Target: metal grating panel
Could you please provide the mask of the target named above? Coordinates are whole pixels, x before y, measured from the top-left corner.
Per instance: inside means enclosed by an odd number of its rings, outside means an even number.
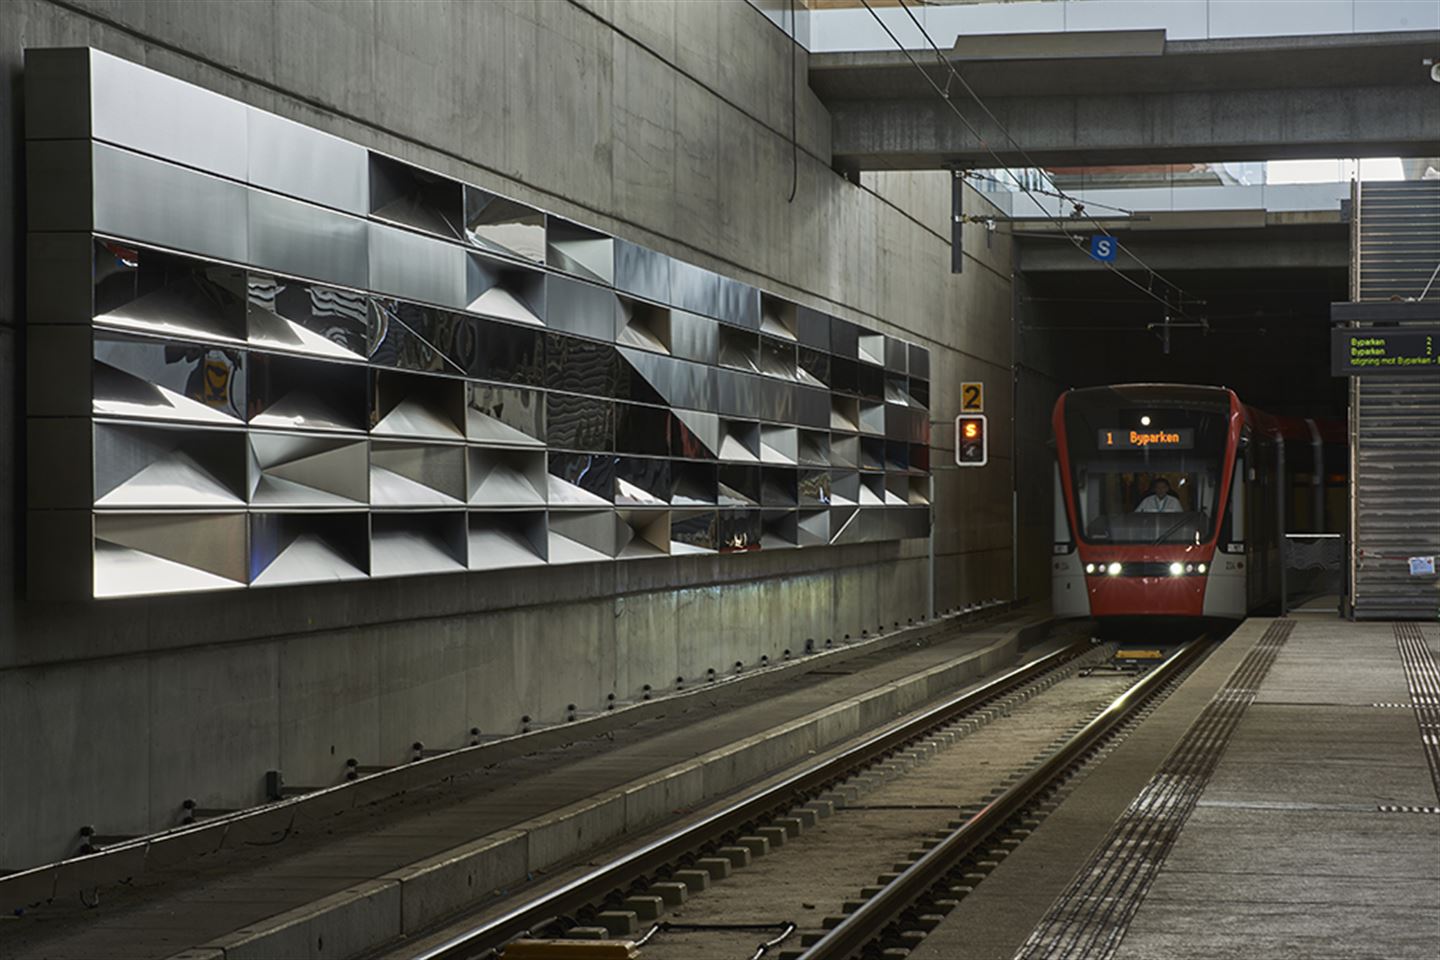
[[[1440,556],[1440,375],[1398,375],[1355,378],[1351,393],[1353,496],[1353,615],[1363,619],[1434,618],[1440,614],[1440,577],[1410,575],[1409,556]],[[1359,195],[1355,285],[1359,300],[1418,299],[1440,261],[1440,181],[1363,184]],[[1426,294],[1425,301],[1440,300],[1439,280]]]

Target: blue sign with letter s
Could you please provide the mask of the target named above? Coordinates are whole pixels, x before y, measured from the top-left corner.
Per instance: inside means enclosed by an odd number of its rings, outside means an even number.
[[[1089,253],[1092,258],[1101,262],[1114,262],[1117,256],[1119,243],[1115,238],[1103,235],[1091,236],[1089,248]]]

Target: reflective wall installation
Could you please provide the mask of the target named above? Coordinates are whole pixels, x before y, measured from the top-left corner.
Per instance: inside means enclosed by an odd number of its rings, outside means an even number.
[[[928,351],[631,243],[87,48],[27,50],[29,592],[35,597],[114,597],[901,539],[928,536]]]

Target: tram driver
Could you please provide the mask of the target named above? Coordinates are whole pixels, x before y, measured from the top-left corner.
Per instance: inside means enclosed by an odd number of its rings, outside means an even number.
[[[1136,508],[1135,513],[1160,513],[1183,512],[1183,508],[1179,500],[1172,494],[1169,482],[1164,477],[1156,477],[1152,483],[1150,494],[1142,499]]]

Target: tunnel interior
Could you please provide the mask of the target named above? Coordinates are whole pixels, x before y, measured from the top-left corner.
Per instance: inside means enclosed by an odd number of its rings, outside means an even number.
[[[1017,532],[1020,543],[1020,591],[1034,597],[1047,594],[1053,518],[1051,416],[1055,401],[1066,389],[1130,382],[1156,382],[1224,386],[1235,391],[1243,403],[1280,417],[1315,420],[1331,439],[1343,437],[1347,406],[1346,380],[1330,376],[1330,303],[1348,299],[1348,268],[1334,263],[1244,266],[1214,255],[1216,240],[1197,230],[1188,237],[1166,237],[1153,243],[1144,235],[1123,239],[1143,259],[1148,247],[1168,252],[1167,261],[1190,245],[1193,266],[1171,265],[1158,271],[1184,294],[1170,293],[1170,306],[1147,291],[1152,282],[1141,269],[1096,269],[1077,248],[1072,269],[1055,268],[1056,236],[1020,237],[1015,291]],[[1325,443],[1322,470],[1316,471],[1309,443],[1294,444],[1289,470],[1290,504],[1286,525],[1289,532],[1336,532],[1344,529],[1347,467],[1342,443]],[[1304,249],[1304,243],[1281,233],[1272,240],[1279,252]],[[1327,232],[1330,247],[1345,243],[1345,225],[1336,223]],[[1027,251],[1044,252],[1044,269],[1026,270]]]

